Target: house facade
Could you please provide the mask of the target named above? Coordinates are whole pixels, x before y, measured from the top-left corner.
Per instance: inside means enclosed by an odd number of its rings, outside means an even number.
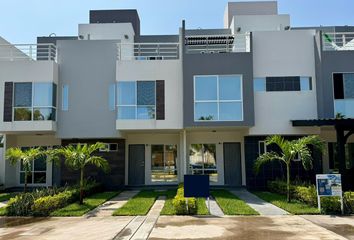
[[[50,148],[72,144],[102,142],[107,145],[97,153],[108,159],[111,169],[109,173],[104,173],[93,167],[88,168],[86,175],[103,183],[108,187],[159,185],[174,185],[183,181],[184,174],[208,174],[212,185],[255,188],[265,186],[267,180],[283,176],[283,166],[277,163],[266,165],[259,175],[255,176],[252,170],[255,159],[269,149],[263,142],[268,135],[278,134],[291,139],[314,134],[319,135],[326,143],[326,151],[322,154],[314,154],[314,170],[307,172],[303,170],[300,161],[294,162],[293,174],[305,180],[313,180],[315,173],[326,173],[338,171],[339,165],[336,155],[337,132],[333,125],[295,124],[296,121],[334,119],[340,115],[346,119],[354,118],[354,27],[317,27],[291,28],[289,14],[278,14],[277,2],[231,2],[226,7],[224,17],[224,29],[188,29],[184,20],[176,35],[140,35],[140,19],[136,10],[91,10],[89,24],[78,24],[78,36],[60,36],[38,37],[36,44],[13,45],[0,37],[0,100],[0,132],[3,136],[4,149],[15,147],[25,148],[39,146]],[[61,185],[78,180],[78,173],[66,168],[64,164],[58,166],[39,158],[34,163],[28,181],[30,186],[44,186]],[[0,180],[7,188],[21,186],[24,182],[24,173],[20,165],[12,166],[4,159],[4,152],[0,164]],[[345,147],[345,169],[352,169],[354,164],[354,137],[348,136]]]

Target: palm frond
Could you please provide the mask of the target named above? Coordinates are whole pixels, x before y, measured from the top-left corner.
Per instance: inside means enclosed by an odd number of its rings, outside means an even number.
[[[261,167],[263,165],[272,161],[278,160],[283,161],[284,161],[283,157],[278,154],[274,152],[266,152],[258,157],[255,162],[253,168],[254,166],[254,170],[255,174],[258,174]]]
[[[8,148],[5,154],[5,159],[9,161],[11,165],[15,165],[22,160],[23,156],[23,151],[19,148]]]
[[[283,155],[287,156],[290,155],[290,150],[291,152],[290,145],[289,141],[284,139],[282,136],[278,135],[274,135],[272,136],[268,136],[265,141],[266,145],[276,144],[280,149],[282,151]]]
[[[91,164],[97,166],[95,167],[101,168],[104,172],[108,172],[109,170],[109,164],[107,160],[99,156],[92,156],[88,158],[86,162],[87,164]]]

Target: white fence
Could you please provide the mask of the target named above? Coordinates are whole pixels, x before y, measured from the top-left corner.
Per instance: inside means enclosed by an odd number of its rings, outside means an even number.
[[[56,46],[53,44],[0,44],[0,61],[6,61],[29,60],[50,60],[55,61],[56,59]]]
[[[324,33],[322,34],[323,48],[324,51],[343,51],[354,50],[354,32],[337,32],[333,33]]]
[[[117,46],[118,60],[162,60],[179,59],[179,43],[118,43]]]

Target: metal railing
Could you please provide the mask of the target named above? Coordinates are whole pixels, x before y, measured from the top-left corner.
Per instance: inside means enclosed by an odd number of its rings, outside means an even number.
[[[322,34],[323,48],[324,51],[353,51],[354,49],[354,32],[334,32],[330,33],[328,32]]]
[[[29,60],[49,60],[56,61],[56,46],[53,44],[0,44],[0,61],[6,61]]]
[[[241,33],[243,34],[227,35],[196,35],[186,36],[185,39],[186,53],[197,54],[225,53],[234,52],[250,52],[251,47],[250,42],[251,41],[250,37],[250,33]]]
[[[117,55],[118,60],[171,60],[179,58],[179,43],[117,43],[117,51],[118,57]]]

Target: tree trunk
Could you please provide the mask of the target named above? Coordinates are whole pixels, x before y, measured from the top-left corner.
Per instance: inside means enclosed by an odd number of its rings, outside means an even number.
[[[27,180],[28,172],[26,169],[25,171],[24,175],[25,173],[24,180],[24,193],[28,192],[27,191]]]
[[[290,190],[290,164],[286,164],[287,170],[287,201],[289,202],[291,201]]]
[[[80,181],[80,205],[84,204],[83,203],[84,192],[83,188],[84,180],[84,170],[85,169],[81,168]]]

